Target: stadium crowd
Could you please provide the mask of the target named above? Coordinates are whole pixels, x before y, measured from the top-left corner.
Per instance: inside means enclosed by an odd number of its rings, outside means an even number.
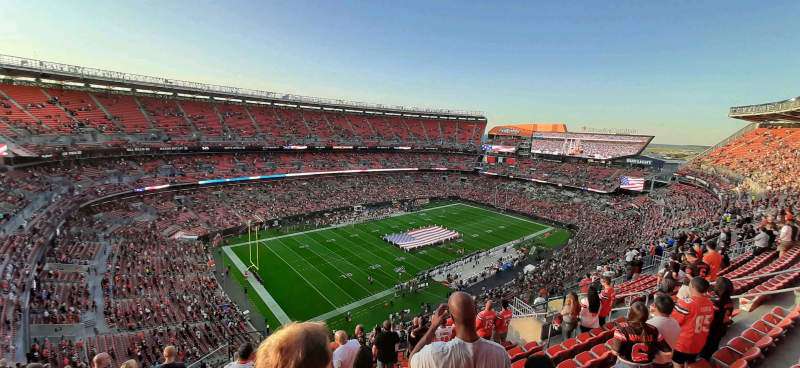
[[[16,188],[8,196],[0,242],[0,251],[3,255],[2,312],[0,354],[12,357],[24,299],[30,306],[30,323],[41,325],[85,322],[86,316],[99,315],[96,337],[81,339],[42,338],[32,343],[28,359],[63,366],[89,365],[87,357],[96,354],[118,366],[132,358],[149,367],[166,355],[182,361],[194,361],[225,342],[244,343],[253,328],[215,282],[209,244],[179,241],[173,238],[200,236],[242,226],[245,222],[293,218],[316,226],[360,219],[347,212],[334,210],[375,203],[432,198],[458,198],[570,225],[575,230],[570,243],[534,263],[537,272],[521,275],[511,283],[478,295],[477,304],[492,299],[496,306],[511,297],[531,299],[563,294],[583,280],[595,281],[614,275],[636,280],[644,256],[663,255],[669,249],[679,265],[717,251],[723,254],[732,237],[751,238],[766,252],[777,246],[784,255],[791,247],[795,198],[782,190],[758,197],[738,193],[720,197],[698,187],[676,183],[645,195],[621,194],[608,196],[498,177],[446,172],[415,172],[337,176],[201,187],[186,191],[157,192],[96,204],[74,214],[79,203],[141,186],[218,177],[244,176],[255,171],[267,173],[402,167],[407,164],[430,168],[447,167],[469,171],[474,165],[473,156],[435,153],[300,153],[185,155],[90,160],[77,164],[67,162],[36,166],[2,175],[3,183]],[[674,276],[662,277],[680,283],[664,289],[683,298],[701,297],[708,288],[685,275],[697,276],[693,267],[679,267]],[[432,348],[416,351],[407,331],[398,336],[407,338],[412,367],[417,356],[418,366],[439,366]],[[596,174],[598,179],[608,174],[590,167],[567,171],[584,180]],[[549,162],[533,162],[529,172],[553,172]],[[324,331],[326,346],[331,335],[344,346],[353,343],[341,334]],[[376,347],[381,330],[362,339]],[[698,239],[702,253],[692,258],[691,250]],[[613,299],[602,293],[608,287],[600,286],[597,293],[600,300]],[[334,215],[321,222],[318,213],[333,211]],[[475,339],[465,326],[459,337]],[[407,329],[405,324],[391,325],[384,330]],[[162,354],[162,346],[174,346],[174,353]],[[438,326],[437,314],[423,316]],[[642,310],[628,320],[642,322]],[[338,349],[326,350],[333,361]],[[425,323],[410,322],[416,330]],[[99,295],[91,290],[99,283]]]
[[[800,147],[798,143],[800,136],[800,130],[796,125],[778,124],[780,125],[760,124],[759,126],[730,141],[726,144],[715,148],[706,155],[701,156],[692,162],[691,168],[697,173],[711,172],[715,175],[708,175],[713,181],[717,177],[733,177],[735,182],[739,184],[740,190],[752,192],[795,192],[800,189],[800,185],[794,176],[792,168],[797,166],[800,161]]]
[[[433,146],[474,151],[478,147],[486,122],[478,120],[443,120],[432,118],[373,115],[339,111],[290,108],[216,101],[163,98],[117,93],[94,92],[11,84],[0,84],[0,134],[12,138],[27,150],[38,153],[101,148],[150,147],[156,149],[163,147],[204,144],[209,145],[251,143],[261,146],[309,145],[318,146]]]
[[[519,158],[510,163],[482,163],[482,170],[494,174],[539,181],[549,183],[604,192],[611,192],[618,188],[620,183],[619,177],[624,176],[644,178],[649,173],[645,170],[624,168],[582,163],[559,162],[525,158]]]

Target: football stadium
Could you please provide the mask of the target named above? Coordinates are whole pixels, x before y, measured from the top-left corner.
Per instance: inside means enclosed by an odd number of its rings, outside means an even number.
[[[147,70],[150,60],[109,56],[94,63],[18,54],[0,49],[0,314],[0,367],[157,367],[296,368],[411,367],[559,367],[800,367],[800,236],[797,165],[800,161],[800,98],[773,97],[785,89],[759,81],[762,86],[727,98],[714,90],[714,100],[683,90],[703,103],[676,106],[669,96],[658,102],[596,94],[597,79],[570,91],[525,91],[489,67],[497,58],[477,55],[479,67],[516,92],[482,97],[494,111],[479,111],[474,91],[458,91],[457,83],[424,108],[388,92],[361,103],[349,82],[332,74],[324,59],[301,65],[319,71],[312,76],[275,76],[274,85],[309,77],[322,79],[298,84],[297,90],[337,90],[326,97],[270,91],[272,83],[251,89],[258,73],[235,63],[275,64],[281,60],[233,60],[223,69],[180,57]],[[386,75],[386,89],[405,90],[398,77],[424,96],[452,80],[448,55],[416,65],[423,74],[396,76],[404,68],[361,50],[364,59],[352,63],[377,62],[361,76]],[[561,59],[547,69],[556,74],[575,66]],[[672,88],[673,83],[652,75],[653,88]],[[744,59],[720,69],[745,73]],[[442,108],[463,96],[467,109]],[[614,69],[600,61],[587,67],[604,73]],[[278,21],[282,5],[267,4]],[[649,83],[634,81],[632,97]],[[328,50],[333,60],[350,47]],[[523,102],[511,95],[548,97]],[[598,31],[598,38],[631,39]],[[517,40],[518,53],[535,47]],[[555,57],[565,45],[547,47]],[[613,95],[616,84],[599,83]],[[234,13],[248,7],[231,4]],[[150,46],[129,44],[131,51]],[[342,18],[360,20],[355,12]]]

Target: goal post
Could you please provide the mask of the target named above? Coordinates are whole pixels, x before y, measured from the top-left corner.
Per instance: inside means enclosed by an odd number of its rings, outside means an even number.
[[[253,226],[251,221],[248,221],[247,225],[248,237],[248,247],[249,261],[248,270],[252,268],[258,271],[259,269],[260,249],[259,251],[259,229],[257,225],[254,231]]]

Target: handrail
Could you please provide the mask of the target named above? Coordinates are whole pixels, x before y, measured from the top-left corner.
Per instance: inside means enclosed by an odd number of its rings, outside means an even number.
[[[768,113],[776,113],[790,111],[800,109],[800,97],[794,97],[794,98],[782,101],[754,105],[736,106],[729,109],[729,117],[733,117],[753,115],[758,115]]]
[[[730,298],[734,299],[749,298],[757,296],[768,295],[778,294],[786,292],[796,291],[800,290],[800,285],[795,287],[775,290],[770,291],[766,291],[754,293],[749,293],[733,296]]]
[[[226,348],[231,344],[227,343],[222,344],[222,345],[211,351],[202,357],[198,359],[194,362],[188,365],[187,364],[187,368],[190,368],[195,366],[201,362],[205,359],[215,354],[220,350],[224,348]]]
[[[779,271],[767,273],[755,275],[747,276],[731,279],[731,281],[737,281],[750,279],[762,277],[767,277],[772,276],[779,275],[792,272],[800,272],[800,268],[792,268],[794,269],[790,269]]]

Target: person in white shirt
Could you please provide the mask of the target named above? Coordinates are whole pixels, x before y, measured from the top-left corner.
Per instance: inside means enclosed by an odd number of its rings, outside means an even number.
[[[657,328],[664,339],[669,346],[674,349],[674,346],[678,339],[681,329],[677,321],[670,316],[674,308],[674,303],[671,297],[665,294],[657,294],[651,308],[652,317],[647,320],[647,324]]]
[[[255,353],[255,349],[251,343],[246,343],[241,345],[237,351],[237,360],[227,364],[224,368],[252,368],[254,363]]]
[[[410,368],[507,368],[511,365],[508,355],[503,347],[495,342],[483,339],[476,334],[475,323],[477,311],[473,297],[463,292],[455,292],[450,297],[447,305],[440,305],[431,319],[431,326],[413,350],[411,354],[410,363]],[[448,311],[452,317],[455,325],[456,337],[447,342],[432,342],[436,328],[446,320]]]
[[[334,368],[352,368],[356,357],[360,348],[360,344],[357,340],[353,339],[348,340],[348,336],[346,332],[342,330],[340,330],[335,333],[334,338],[339,347],[333,352],[332,361]]]

